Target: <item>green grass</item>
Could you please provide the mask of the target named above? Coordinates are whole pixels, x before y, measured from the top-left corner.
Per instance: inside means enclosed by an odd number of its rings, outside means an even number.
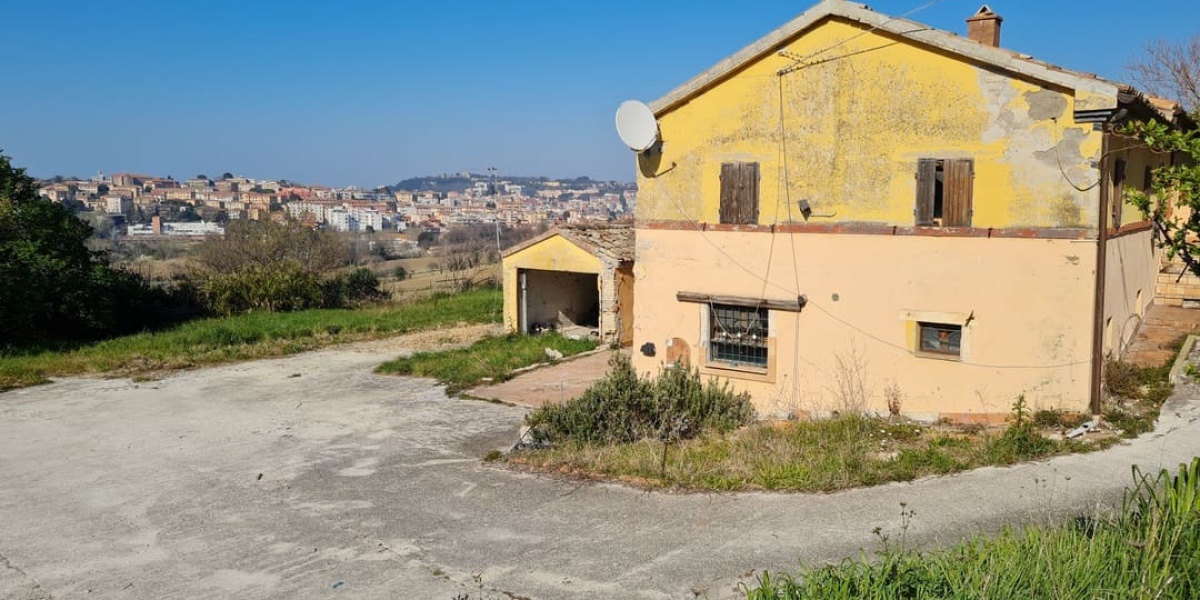
[[[1050,441],[1028,428],[1012,428],[999,432],[969,434],[943,427],[932,429],[918,424],[852,415],[829,420],[806,422],[758,423],[727,434],[712,432],[668,446],[655,439],[617,445],[565,443],[548,449],[524,450],[508,455],[508,461],[516,467],[625,481],[645,486],[708,491],[756,490],[824,492],[958,472],[986,465],[1004,465],[1068,452],[1099,448],[1105,445]]]
[[[321,309],[282,313],[256,312],[224,318],[196,320],[164,331],[122,337],[87,345],[68,351],[0,355],[0,391],[44,383],[49,377],[94,373],[114,373],[134,375],[155,371],[287,355],[344,342],[371,339],[459,324],[500,322],[501,318],[501,294],[499,290],[483,289],[454,295],[440,296],[412,303],[359,309]]]
[[[453,393],[481,383],[486,379],[497,382],[507,380],[515,369],[549,361],[544,349],[553,348],[567,357],[594,349],[598,346],[594,340],[586,339],[577,340],[566,338],[556,333],[535,336],[519,334],[488,337],[466,348],[437,352],[422,352],[385,363],[376,369],[379,374],[410,375],[435,378],[447,385],[447,390]]]
[[[873,561],[868,556],[823,568],[807,569],[796,575],[763,573],[756,587],[746,590],[747,600],[797,600],[972,599],[1007,600],[1084,598],[1185,600],[1200,597],[1200,457],[1181,467],[1176,476],[1164,470],[1154,479],[1134,472],[1134,486],[1127,494],[1123,508],[1116,516],[1086,516],[1059,527],[1008,529],[993,538],[975,537],[945,551],[922,553],[905,548],[904,534],[914,513],[904,513],[898,539],[890,539],[876,530],[884,547]]]

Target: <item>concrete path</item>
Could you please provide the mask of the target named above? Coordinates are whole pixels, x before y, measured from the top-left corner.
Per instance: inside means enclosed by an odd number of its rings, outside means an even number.
[[[1130,478],[1130,466],[1172,467],[1200,452],[1200,389],[1181,385],[1156,433],[1103,453],[1063,457],[1052,461],[825,495],[648,493],[614,485],[573,483],[506,471],[479,462],[485,451],[511,443],[526,409],[448,398],[429,381],[372,375],[371,368],[394,354],[360,347],[177,374],[159,382],[76,379],[0,395],[0,598],[122,598],[265,598],[446,599],[470,592],[472,598],[736,598],[739,583],[753,581],[757,572],[833,561],[877,548],[872,528],[898,535],[902,502],[915,512],[907,538],[917,544],[947,544],[966,534],[1016,522],[1046,522],[1115,501]]]
[[[560,402],[579,396],[593,383],[602,378],[608,372],[608,362],[615,351],[601,351],[589,355],[565,360],[557,364],[532,370],[502,383],[474,388],[465,392],[470,396],[483,399],[495,400],[527,407],[536,408],[548,402]]]

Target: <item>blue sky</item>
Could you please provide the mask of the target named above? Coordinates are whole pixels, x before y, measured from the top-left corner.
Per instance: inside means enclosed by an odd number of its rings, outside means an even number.
[[[186,177],[228,171],[253,177],[370,187],[417,175],[497,167],[501,174],[633,180],[635,162],[614,133],[613,112],[623,99],[652,100],[807,9],[809,1],[612,0],[422,1],[195,0],[5,0],[0,52],[6,59],[6,80],[0,95],[0,149],[36,176],[131,171]],[[1005,17],[1002,45],[1066,67],[1124,80],[1123,66],[1152,38],[1182,40],[1200,30],[1200,4],[1194,0],[1140,0],[1133,9],[1114,0],[998,0],[989,4]],[[981,0],[942,0],[909,18],[960,34]],[[869,6],[890,15],[905,14],[928,0],[877,0]]]

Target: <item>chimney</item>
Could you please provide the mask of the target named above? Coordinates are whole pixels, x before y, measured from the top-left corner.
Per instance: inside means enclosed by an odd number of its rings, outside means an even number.
[[[968,33],[969,38],[983,44],[995,47],[1000,47],[1000,31],[1003,17],[996,13],[987,5],[983,5],[973,16],[967,19]]]
[[[157,214],[152,216],[151,225],[152,233],[156,235],[161,234],[161,217]]]

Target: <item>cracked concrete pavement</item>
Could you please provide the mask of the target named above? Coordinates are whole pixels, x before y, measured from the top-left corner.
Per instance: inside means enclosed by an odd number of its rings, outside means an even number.
[[[1135,463],[1147,469],[1174,466],[1200,453],[1200,388],[1180,385],[1156,432],[1107,452],[832,494],[683,494],[640,491],[610,484],[572,482],[503,470],[479,461],[488,450],[509,446],[527,409],[448,397],[431,381],[373,375],[371,369],[397,351],[366,345],[175,374],[158,381],[69,379],[0,396],[0,598],[331,598],[452,598],[469,592],[472,598],[732,598],[763,569],[779,570],[834,561],[878,548],[871,530],[899,531],[901,501],[916,513],[907,534],[913,544],[938,545],[1009,523],[1048,522],[1117,501]]]

